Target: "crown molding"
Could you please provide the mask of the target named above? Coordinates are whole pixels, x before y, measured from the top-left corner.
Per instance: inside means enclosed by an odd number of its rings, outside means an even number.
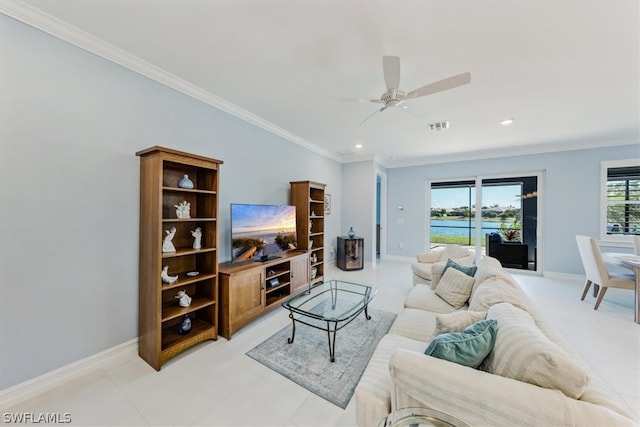
[[[617,146],[638,144],[638,141],[634,139],[614,139],[606,140],[586,140],[558,142],[538,145],[512,146],[486,150],[482,150],[433,156],[413,158],[391,159],[380,159],[380,163],[386,168],[396,168],[417,166],[478,160],[503,158],[527,155],[545,154],[555,152],[570,151]]]
[[[21,1],[15,0],[10,1],[2,0],[0,4],[0,13],[8,16],[71,44],[130,70],[189,96],[222,111],[314,152],[342,164],[340,157],[236,105],[147,62],[86,32]]]

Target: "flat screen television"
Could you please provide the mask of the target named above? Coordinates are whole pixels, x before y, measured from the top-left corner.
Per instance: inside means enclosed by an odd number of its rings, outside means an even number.
[[[231,227],[232,249],[232,262],[236,262],[252,260],[257,261],[265,261],[276,258],[283,252],[297,248],[296,223],[296,207],[287,205],[235,204],[231,204]]]

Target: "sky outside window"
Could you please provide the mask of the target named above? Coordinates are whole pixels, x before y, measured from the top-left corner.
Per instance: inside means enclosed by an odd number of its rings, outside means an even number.
[[[521,185],[516,185],[483,186],[482,190],[483,194],[483,206],[489,207],[497,204],[500,207],[508,207],[521,208],[521,202],[520,196],[521,190]],[[468,188],[436,188],[431,190],[431,207],[434,209],[450,209],[468,206],[469,200],[469,193]],[[471,200],[472,206],[475,202],[475,188],[471,188]]]

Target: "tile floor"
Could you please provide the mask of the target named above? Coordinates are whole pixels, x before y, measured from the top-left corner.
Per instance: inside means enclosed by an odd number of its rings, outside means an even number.
[[[224,426],[355,426],[355,410],[353,401],[343,410],[327,402],[251,359],[244,353],[287,324],[289,320],[284,309],[277,309],[238,332],[230,341],[223,339],[204,343],[182,354],[165,365],[160,372],[156,372],[135,355],[121,356],[99,369],[56,389],[7,409],[2,412],[48,412],[71,413],[72,425],[160,425],[183,426],[207,425]],[[640,419],[639,401],[640,397],[640,325],[633,323],[632,292],[610,290],[598,311],[593,310],[594,299],[590,296],[583,303],[579,299],[583,283],[569,279],[552,279],[529,275],[513,275],[542,309],[575,351],[581,354],[591,371],[610,386]],[[344,272],[328,265],[326,277],[373,283],[380,289],[372,304],[375,308],[396,312],[402,309],[404,299],[411,286],[410,266],[407,262],[383,260],[376,268],[368,264],[363,271]]]

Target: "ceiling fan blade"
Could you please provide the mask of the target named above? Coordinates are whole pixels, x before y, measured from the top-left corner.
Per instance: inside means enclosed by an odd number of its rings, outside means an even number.
[[[400,78],[400,61],[399,57],[395,56],[383,56],[383,70],[385,83],[388,90],[394,89],[398,90],[399,86]]]
[[[377,99],[354,98],[342,97],[330,97],[330,99],[342,102],[347,102],[368,103],[384,103],[384,101]]]
[[[409,92],[407,95],[407,98],[412,98],[419,97],[443,91],[450,89],[470,83],[471,79],[471,76],[469,72],[450,77],[427,85]]]
[[[380,112],[384,111],[387,107],[386,105],[380,109],[375,111],[370,115],[362,122],[360,123],[360,127],[361,126],[377,113]]]

